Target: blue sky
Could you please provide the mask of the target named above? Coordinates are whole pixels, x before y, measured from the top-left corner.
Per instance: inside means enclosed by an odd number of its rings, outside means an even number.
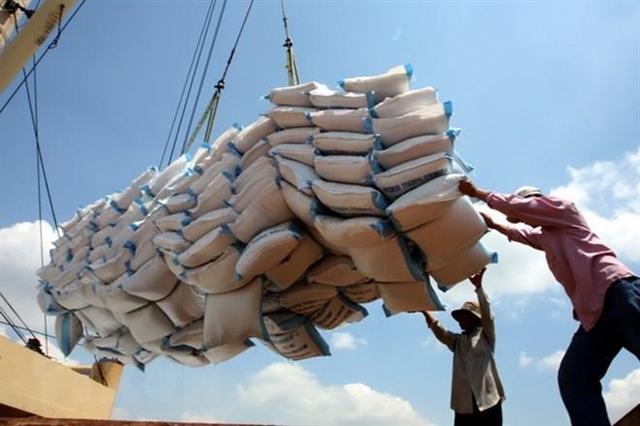
[[[476,168],[472,177],[479,186],[507,192],[526,183],[575,200],[594,229],[634,271],[640,271],[640,4],[620,1],[476,1],[289,1],[285,3],[301,81],[317,81],[332,87],[342,78],[383,73],[396,65],[410,63],[415,71],[412,88],[436,87],[441,100],[453,101],[452,126],[463,128],[456,149]],[[88,1],[37,70],[39,134],[58,220],[68,220],[78,207],[125,187],[148,166],[159,163],[208,3],[204,1],[136,1],[126,2]],[[363,321],[324,334],[333,356],[289,363],[260,345],[221,365],[193,369],[157,359],[144,372],[126,368],[113,418],[293,424],[452,424],[449,406],[451,354],[433,339],[420,316],[407,313],[386,318],[378,301],[365,306],[370,314]],[[505,423],[517,425],[568,425],[556,384],[557,364],[576,327],[567,298],[548,272],[542,255],[491,233],[483,240],[500,254],[500,262],[485,273],[485,287],[492,300],[497,323],[497,360],[507,394],[504,410]],[[0,286],[31,325],[42,330],[42,316],[35,301],[35,271],[40,265],[34,140],[25,94],[20,92],[0,117]],[[261,96],[287,83],[280,2],[257,0],[229,71],[213,134],[220,134],[235,122],[248,126],[272,106]],[[640,371],[636,360],[624,350],[615,360],[602,384],[613,421],[640,401]],[[236,0],[228,5],[200,103],[205,103],[221,75],[248,3]],[[440,298],[452,309],[473,295],[470,283],[462,283]],[[86,363],[92,358],[78,347],[68,361]],[[447,327],[457,328],[447,312],[436,314]],[[52,219],[44,210],[50,238]],[[3,105],[12,87],[0,96]]]

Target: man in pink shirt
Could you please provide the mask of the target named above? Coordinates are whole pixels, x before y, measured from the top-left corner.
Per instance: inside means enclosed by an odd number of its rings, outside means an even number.
[[[573,425],[610,425],[602,394],[601,381],[613,360],[623,347],[640,359],[640,277],[617,259],[616,254],[593,233],[573,202],[555,197],[544,195],[539,189],[532,187],[522,187],[512,194],[504,194],[478,188],[469,180],[462,180],[458,186],[463,194],[485,201],[488,206],[505,214],[509,222],[530,225],[523,227],[512,227],[494,222],[492,218],[483,214],[487,226],[507,236],[510,241],[515,241],[545,252],[547,263],[556,280],[563,286],[574,307],[574,317],[581,323],[562,360],[558,375],[560,393]]]

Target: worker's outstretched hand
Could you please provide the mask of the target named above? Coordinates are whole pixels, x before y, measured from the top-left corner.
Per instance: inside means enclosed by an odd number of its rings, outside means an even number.
[[[478,191],[478,189],[475,185],[470,179],[467,178],[462,180],[458,184],[460,192],[464,194],[465,195],[472,197],[477,197]]]
[[[481,287],[482,286],[482,282],[483,276],[486,270],[486,267],[469,277],[469,279],[476,289]]]
[[[488,228],[495,228],[496,225],[492,217],[487,214],[483,212],[479,212]]]

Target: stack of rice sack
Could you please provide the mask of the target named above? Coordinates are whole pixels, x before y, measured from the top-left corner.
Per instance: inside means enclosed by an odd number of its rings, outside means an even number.
[[[381,299],[387,315],[408,311],[444,309],[431,284],[432,278],[441,290],[447,290],[497,258],[495,254],[480,243],[487,226],[467,198],[458,192],[457,184],[470,169],[453,148],[458,131],[450,128],[451,103],[441,103],[432,87],[410,90],[411,67],[402,65],[380,75],[341,80],[339,92],[317,82],[273,89],[267,97],[274,106],[248,127],[232,126],[212,144],[204,144],[191,156],[185,154],[161,172],[149,168],[126,189],[79,210],[75,218],[62,226],[65,235],[55,243],[50,264],[38,271],[41,280],[39,299],[43,311],[57,316],[57,335],[65,354],[81,339],[90,352],[143,366],[158,355],[192,366],[223,362],[259,342],[286,358],[296,360],[329,354],[329,348],[319,330],[329,330],[363,319],[368,313],[363,305]]]

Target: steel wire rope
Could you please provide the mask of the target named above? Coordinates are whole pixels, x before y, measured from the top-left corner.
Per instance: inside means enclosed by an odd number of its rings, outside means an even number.
[[[196,72],[204,45],[204,42],[208,33],[213,12],[217,0],[211,1],[198,39],[183,87],[173,119],[161,158],[158,166],[161,168],[172,136],[178,115],[181,109],[180,118],[174,139],[170,156],[172,158],[177,142],[178,136],[186,111],[188,102],[195,78]],[[185,91],[187,94],[185,100]],[[168,160],[167,165],[171,162]]]
[[[213,52],[217,39],[219,32],[222,19],[223,18],[228,0],[224,0],[211,43],[209,49],[207,58],[198,89],[198,91],[193,106],[189,122],[185,134],[185,138],[183,142],[183,147],[186,145],[189,135],[195,114],[197,106],[202,90],[207,73],[208,67],[210,63]]]
[[[221,78],[214,87],[216,90],[202,116],[197,124],[188,141],[182,146],[182,153],[187,152],[190,148],[196,137],[205,119],[209,118],[205,132],[204,141],[208,143],[209,141],[222,91],[225,87],[225,79],[229,69],[247,21],[254,2],[254,0],[251,0],[245,15],[233,47],[231,51]]]

